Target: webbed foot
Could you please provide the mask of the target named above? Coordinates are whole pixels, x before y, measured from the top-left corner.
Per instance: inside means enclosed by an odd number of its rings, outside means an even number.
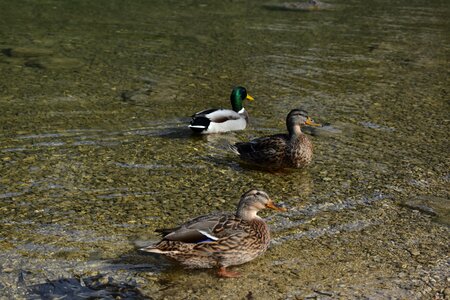
[[[237,272],[228,271],[226,268],[227,267],[220,267],[217,274],[218,274],[219,277],[226,278],[235,278],[240,276],[241,274]]]

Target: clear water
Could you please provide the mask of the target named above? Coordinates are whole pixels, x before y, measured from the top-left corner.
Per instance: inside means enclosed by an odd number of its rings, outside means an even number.
[[[448,275],[449,229],[449,36],[450,7],[446,1],[402,1],[330,1],[331,8],[309,12],[267,9],[261,1],[71,1],[0,1],[0,113],[0,286],[5,297],[23,297],[32,286],[30,295],[42,295],[51,290],[46,281],[78,290],[72,278],[82,278],[84,284],[108,278],[116,288],[126,281],[129,297],[180,298],[202,299],[243,297],[292,299],[310,297],[427,297],[443,291]],[[172,226],[197,215],[219,210],[233,211],[240,195],[251,187],[259,187],[290,208],[288,214],[266,215],[273,232],[273,247],[262,257],[237,269],[244,275],[241,280],[217,280],[212,271],[183,271],[158,258],[140,255],[135,248],[155,241],[154,228]],[[290,108],[305,107],[316,121],[331,124],[309,133],[315,147],[314,165],[305,170],[271,173],[246,168],[227,148],[227,144],[285,131],[284,119]],[[252,122],[246,131],[205,137],[193,137],[187,127],[191,113],[208,107],[229,107],[229,93],[234,85],[244,85],[256,101],[246,104]],[[99,284],[96,291],[106,294],[109,286]],[[425,274],[434,280],[430,285]]]

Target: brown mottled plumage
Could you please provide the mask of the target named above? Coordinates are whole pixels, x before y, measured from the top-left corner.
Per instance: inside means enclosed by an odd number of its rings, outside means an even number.
[[[301,125],[320,126],[320,124],[315,123],[311,118],[307,116],[307,112],[302,110],[294,109],[288,115],[286,119],[288,134],[278,134],[255,139],[248,142],[236,143],[231,149],[240,156],[242,160],[264,167],[276,169],[284,168],[288,167],[293,168],[301,168],[311,163],[313,152],[313,146],[309,139],[301,130]]]
[[[270,239],[269,229],[264,221],[257,215],[257,211],[267,208],[282,211],[287,210],[276,206],[265,192],[252,189],[242,195],[235,214],[224,214],[220,213],[202,216],[196,218],[176,228],[159,230],[163,238],[158,244],[141,249],[143,251],[162,254],[177,261],[188,268],[219,268],[218,276],[227,277],[238,277],[238,273],[227,271],[226,267],[245,263],[264,253],[269,245]]]

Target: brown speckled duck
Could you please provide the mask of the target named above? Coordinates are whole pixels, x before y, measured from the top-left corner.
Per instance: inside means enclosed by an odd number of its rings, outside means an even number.
[[[278,134],[259,138],[246,142],[236,143],[231,149],[240,156],[242,160],[262,167],[274,169],[289,168],[301,168],[308,165],[312,160],[313,150],[313,146],[311,142],[301,129],[302,125],[317,126],[322,126],[316,123],[308,116],[306,111],[293,108],[287,116],[286,123],[288,134]]]
[[[176,228],[156,230],[163,235],[163,239],[156,244],[141,249],[142,251],[161,254],[177,261],[188,268],[218,268],[218,276],[223,277],[239,277],[239,273],[226,270],[227,266],[239,265],[251,261],[265,252],[270,242],[270,236],[268,226],[257,214],[260,210],[267,208],[279,211],[286,211],[286,209],[275,205],[264,191],[252,189],[242,195],[235,214],[219,213],[201,216],[187,222]]]

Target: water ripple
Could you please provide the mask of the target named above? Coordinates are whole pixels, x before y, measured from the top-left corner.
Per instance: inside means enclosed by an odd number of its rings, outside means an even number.
[[[320,228],[309,230],[305,232],[301,232],[283,236],[273,239],[271,243],[274,245],[278,245],[290,240],[295,240],[300,239],[305,237],[314,239],[326,235],[336,235],[342,232],[360,231],[368,227],[381,224],[381,221],[376,221],[358,220],[353,222],[342,224],[334,226],[328,226]]]

